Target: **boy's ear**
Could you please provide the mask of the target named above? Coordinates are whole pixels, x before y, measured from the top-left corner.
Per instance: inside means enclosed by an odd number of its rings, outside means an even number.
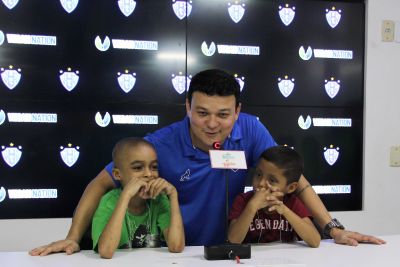
[[[117,180],[121,180],[121,177],[120,172],[118,168],[113,168],[112,173],[115,179]]]
[[[286,189],[286,193],[288,194],[292,193],[296,190],[298,186],[298,182],[294,182],[290,183],[289,185],[287,185]]]

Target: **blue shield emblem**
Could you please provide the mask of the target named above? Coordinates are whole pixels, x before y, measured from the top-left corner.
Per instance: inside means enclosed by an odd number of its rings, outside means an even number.
[[[294,88],[295,84],[294,83],[294,79],[288,79],[288,75],[287,77],[286,75],[284,79],[279,78],[278,81],[278,86],[281,93],[284,97],[288,97],[292,92]]]
[[[279,6],[279,14],[281,21],[285,24],[283,25],[288,26],[293,20],[295,16],[295,7],[289,8],[289,6],[287,5],[284,7]]]
[[[21,152],[22,147],[20,146],[16,147],[12,144],[11,143],[9,147],[2,146],[2,156],[4,160],[10,167],[14,167],[19,161],[22,155],[22,150]]]
[[[335,28],[339,23],[341,18],[341,10],[336,11],[334,7],[333,6],[332,10],[326,10],[326,19],[331,28]]]
[[[133,0],[119,0],[118,3],[118,5],[122,13],[127,17],[131,15],[134,10],[136,6],[136,2]]]
[[[228,12],[232,20],[236,23],[238,23],[242,18],[245,12],[244,5],[245,4],[239,5],[241,4],[230,4],[229,2]]]
[[[336,96],[340,89],[340,80],[336,81],[332,79],[329,81],[325,80],[325,90],[329,97],[333,99]]]
[[[2,1],[4,4],[8,9],[12,9],[18,4],[19,0],[2,0]]]
[[[174,12],[177,17],[181,20],[184,18],[189,16],[191,12],[192,8],[192,4],[191,6],[192,1],[187,1],[189,2],[184,1],[176,0],[171,1],[173,2],[172,7]]]
[[[98,35],[95,39],[95,45],[97,49],[103,52],[108,50],[110,46],[111,43],[109,38],[107,35],[104,40],[105,41],[101,41],[100,37]]]
[[[7,193],[6,195],[6,191],[4,187],[1,187],[0,190],[0,202],[4,201],[4,198],[5,200]]]
[[[64,72],[61,69],[60,72],[60,80],[62,84],[67,91],[72,91],[76,86],[78,84],[79,78],[78,73],[79,75],[79,71],[73,72],[72,73],[71,69],[68,69],[68,70]]]
[[[337,160],[339,156],[339,147],[333,148],[333,144],[332,146],[331,144],[329,148],[324,147],[324,157],[328,164],[332,166]]]
[[[311,117],[308,115],[305,121],[302,115],[300,115],[300,117],[298,119],[298,124],[301,129],[306,130],[310,128],[311,124]]]
[[[179,73],[179,75],[172,74],[172,78],[171,81],[175,90],[180,94],[188,90],[191,80],[191,75],[187,76],[182,75],[182,73]]]
[[[300,58],[304,60],[308,60],[311,59],[313,52],[311,47],[309,46],[308,45],[307,51],[305,51],[303,46],[302,45],[299,49],[299,54]]]
[[[6,115],[4,111],[2,110],[0,110],[0,125],[3,124],[6,118]]]
[[[95,116],[95,122],[96,122],[98,126],[103,127],[107,127],[109,124],[111,120],[111,117],[109,113],[107,111],[103,118],[102,115],[101,116],[100,112],[97,112]]]
[[[126,72],[122,74],[120,72],[116,75],[118,75],[117,81],[118,79],[118,83],[121,89],[126,93],[130,92],[133,88],[135,84],[136,80],[136,73],[128,73],[128,71],[124,71]]]
[[[79,0],[60,0],[62,6],[66,12],[70,13],[74,11],[78,4]]]
[[[1,78],[6,86],[11,90],[15,88],[18,84],[20,82],[21,76],[20,71],[21,73],[21,69],[14,70],[12,66],[10,66],[9,69],[7,69],[1,68]]]
[[[204,40],[201,46],[201,49],[204,55],[208,56],[212,56],[215,52],[216,50],[216,46],[214,42],[211,42],[210,46],[208,47],[206,42]]]
[[[79,151],[79,146],[74,147],[70,144],[69,143],[67,147],[60,146],[61,151],[60,152],[61,157],[63,161],[68,167],[72,167],[75,164],[79,157],[80,152]]]
[[[241,93],[244,87],[245,83],[244,81],[245,77],[239,77],[236,73],[234,76],[236,80],[239,84],[240,88],[240,91]]]
[[[0,47],[3,43],[5,38],[4,34],[0,29]]]

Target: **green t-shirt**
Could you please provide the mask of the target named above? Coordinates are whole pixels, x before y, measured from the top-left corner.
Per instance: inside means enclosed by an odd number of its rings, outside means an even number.
[[[123,222],[120,241],[118,248],[143,247],[150,247],[159,246],[160,240],[163,236],[163,230],[169,227],[170,219],[170,205],[168,197],[164,194],[161,194],[154,199],[148,200],[146,204],[148,206],[143,213],[144,214],[136,215],[131,214],[127,211]],[[92,222],[92,232],[93,248],[96,252],[99,239],[115,208],[121,193],[121,189],[117,188],[109,192],[103,196],[95,213]],[[157,240],[153,240],[155,236]]]

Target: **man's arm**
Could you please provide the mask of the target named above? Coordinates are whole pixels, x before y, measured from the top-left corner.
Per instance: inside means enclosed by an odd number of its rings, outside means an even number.
[[[68,234],[65,239],[53,242],[49,244],[32,249],[29,254],[33,256],[44,256],[51,253],[64,252],[69,255],[80,250],[79,243],[88,226],[91,222],[91,220],[101,198],[105,193],[115,187],[115,186],[108,172],[104,168],[87,186],[76,208]]]
[[[329,223],[332,219],[329,213],[319,197],[304,176],[302,175],[299,181],[299,185],[297,190],[298,196],[305,205],[309,210],[320,227],[324,229],[325,225]],[[338,229],[339,228],[333,228],[330,232],[330,236],[334,239],[336,243],[354,246],[358,245],[359,242],[367,243],[380,244],[384,244],[385,241],[375,237],[358,233],[356,232]]]

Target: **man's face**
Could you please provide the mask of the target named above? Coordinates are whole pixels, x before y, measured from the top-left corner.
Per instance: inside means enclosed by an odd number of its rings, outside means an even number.
[[[187,114],[190,120],[190,132],[192,140],[192,144],[203,151],[207,151],[212,148],[212,144],[215,142],[223,143],[231,132],[235,122],[238,118],[240,110],[240,105],[236,109],[236,100],[234,95],[228,96],[212,96],[199,92],[193,92],[191,104],[186,101],[186,108]]]

